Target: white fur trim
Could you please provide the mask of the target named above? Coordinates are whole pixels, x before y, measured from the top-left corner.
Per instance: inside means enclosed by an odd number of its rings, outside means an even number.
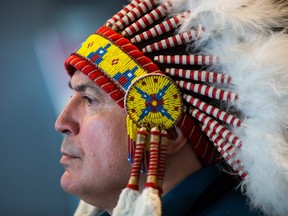
[[[137,212],[134,213],[136,213],[135,216],[148,216],[146,215],[153,216],[161,216],[161,202],[158,192],[159,194],[158,190],[155,189],[150,187],[148,187],[144,189],[141,195],[137,200],[136,206]]]
[[[112,216],[132,216],[136,215],[135,212],[135,206],[136,200],[139,196],[139,192],[135,190],[133,190],[129,188],[125,188],[121,193],[116,207],[114,208]]]

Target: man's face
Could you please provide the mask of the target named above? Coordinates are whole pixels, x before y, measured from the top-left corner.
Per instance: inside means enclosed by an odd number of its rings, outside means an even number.
[[[70,101],[58,118],[55,125],[56,130],[66,135],[60,148],[63,155],[60,161],[64,167],[65,171],[61,179],[61,185],[65,191],[74,194],[91,203],[90,197],[104,199],[105,195],[116,193],[118,197],[119,191],[125,187],[129,177],[129,164],[127,160],[127,145],[126,116],[125,112],[100,88],[83,73],[76,71],[71,80],[71,86],[74,93]]]

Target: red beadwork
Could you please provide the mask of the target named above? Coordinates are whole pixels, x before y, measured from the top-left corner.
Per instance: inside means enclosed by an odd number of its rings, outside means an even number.
[[[157,176],[158,186],[160,187],[162,186],[158,184],[163,181],[165,173],[165,168],[167,155],[168,147],[167,138],[168,140],[168,134],[163,132],[161,133],[161,137],[159,149],[159,156],[158,171]]]
[[[137,185],[131,184],[127,184],[127,186],[126,187],[131,189],[134,190],[138,191],[139,190],[139,186]]]
[[[159,146],[159,142],[155,141],[159,139],[160,133],[157,128],[152,128],[150,134],[150,139],[151,139],[149,143],[149,153],[150,155],[149,162],[148,175],[147,173],[148,179],[149,179],[149,176],[153,176],[156,178],[157,178],[158,164]],[[155,183],[157,182],[153,182],[151,183]],[[148,180],[148,181],[149,183],[150,181]]]
[[[111,29],[106,27],[102,27],[96,32],[101,35],[102,35],[112,42],[129,55],[136,61],[138,65],[144,68],[148,73],[159,72],[159,70],[158,66],[151,61],[148,57],[145,57],[143,53],[134,45],[130,43],[128,39],[124,38],[123,36]]]
[[[140,170],[142,165],[143,154],[144,154],[145,143],[138,143],[137,142],[136,147],[133,159],[133,163],[131,172],[131,176],[135,176],[135,177],[139,178],[140,174]]]
[[[101,27],[94,33],[98,34],[102,34],[107,31],[105,27],[106,26],[103,26]]]
[[[109,40],[114,42],[117,43],[115,42],[119,40],[122,39],[120,35],[118,34],[114,34],[116,33],[110,35],[108,36],[107,34],[107,39],[109,39]],[[128,40],[127,42],[129,43]]]
[[[150,187],[156,189],[158,189],[158,187],[156,183],[151,182],[147,182],[145,185],[145,187]]]
[[[130,44],[125,44],[127,45],[120,47],[122,48],[124,52],[129,54],[136,51],[138,52],[139,51],[137,47],[136,46],[129,43]],[[133,57],[134,59],[135,57],[135,59],[140,57],[141,56],[142,56],[144,55],[139,53],[139,57],[138,55],[137,57],[135,53]]]
[[[95,82],[98,86],[104,85],[106,81],[110,85],[106,85],[104,90],[117,102],[119,106],[123,108],[124,106],[124,93],[119,89],[118,89],[117,85],[113,82],[102,72],[94,65],[88,61],[77,55],[73,54],[65,61],[64,65],[66,69],[70,76],[72,76],[76,70],[82,71],[84,74],[83,69],[88,76],[89,73],[89,78]],[[106,77],[102,79],[101,82],[97,80],[97,78],[102,76]],[[85,64],[83,63],[79,64],[78,62],[85,62]]]
[[[86,75],[87,75],[92,72],[97,71],[97,69],[94,69],[96,68],[92,65],[86,65],[82,70],[82,72]]]
[[[123,37],[121,38],[120,38],[116,41],[115,42],[116,45],[120,47],[124,47],[130,44],[129,40]]]
[[[181,118],[177,124],[178,127],[180,127],[186,137],[188,138],[189,142],[192,146],[198,156],[202,159],[204,164],[209,164],[214,163],[218,161],[218,157],[217,152],[205,135],[204,137],[204,135],[199,127],[195,125],[195,121],[188,115],[184,114]]]
[[[137,131],[137,139],[135,147],[135,152],[134,149],[129,149],[131,154],[132,156],[133,154],[132,169],[131,167],[130,179],[132,179],[127,186],[128,187],[138,187],[138,180],[140,176],[140,173],[143,161],[145,148],[146,144],[146,138],[148,135],[145,128],[143,128]],[[130,143],[130,147],[134,146],[132,141],[132,146]]]

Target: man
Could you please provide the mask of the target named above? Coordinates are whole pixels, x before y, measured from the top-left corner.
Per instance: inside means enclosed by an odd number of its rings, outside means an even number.
[[[61,184],[64,190],[70,193],[75,194],[88,203],[106,210],[111,213],[117,202],[120,192],[126,185],[129,178],[130,169],[130,165],[127,159],[127,147],[126,116],[125,111],[118,106],[107,94],[83,73],[77,71],[72,77],[71,82],[71,86],[74,91],[73,96],[68,104],[56,122],[56,129],[66,135],[62,144],[61,151],[63,155],[61,159],[61,164],[65,167],[65,172],[62,177]],[[180,129],[176,127],[175,132],[175,138],[170,140],[168,146],[168,155],[166,176],[163,188],[165,194],[177,185],[181,181],[191,174],[201,169],[202,166],[190,145]],[[141,186],[144,187],[144,181]]]
[[[258,126],[260,122],[265,122],[266,114],[259,113],[259,107],[265,111],[266,101],[256,101],[246,93],[252,85],[258,86],[254,91],[263,96],[271,92],[255,74],[259,69],[254,67],[260,61],[265,64],[266,56],[257,55],[273,45],[280,49],[278,53],[285,52],[276,41],[287,42],[287,36],[278,31],[267,37],[267,32],[275,28],[275,23],[261,20],[261,14],[256,18],[270,26],[266,33],[254,26],[251,31],[258,35],[252,37],[250,33],[250,20],[245,23],[240,22],[223,8],[219,8],[208,1],[191,2],[189,6],[195,13],[180,10],[180,14],[170,18],[168,13],[175,14],[176,9],[187,8],[183,2],[165,2],[159,5],[151,0],[134,0],[86,40],[65,62],[66,69],[71,76],[71,87],[75,93],[57,120],[55,128],[65,135],[61,148],[62,155],[61,162],[65,169],[61,182],[63,190],[76,195],[83,201],[75,215],[96,215],[96,207],[101,209],[100,214],[107,215],[261,215],[260,209],[264,214],[285,215],[288,210],[283,204],[287,196],[287,158],[287,147],[285,129],[275,116],[268,119],[270,124],[278,124],[278,130]],[[277,81],[281,90],[286,79],[285,73],[279,75],[278,70],[285,71],[286,63],[280,61],[277,54],[274,59],[277,63],[277,67],[269,66],[265,74],[261,74],[260,78]],[[282,111],[287,110],[286,94],[275,93],[269,98],[270,104],[275,105]],[[238,12],[248,12],[259,3],[251,4],[239,1],[241,8],[236,3],[229,8]],[[191,43],[206,56],[189,55],[181,46]],[[270,19],[281,20],[287,11],[283,3],[278,15],[271,14]],[[244,195],[236,187],[242,179],[243,191],[248,196],[252,211]],[[267,175],[261,164],[272,167],[273,176]],[[267,0],[265,5],[273,11],[277,3]],[[182,25],[182,34],[169,33]],[[276,142],[270,137],[279,134],[283,137],[276,137],[282,141]],[[242,33],[240,24],[247,28],[247,35]],[[206,68],[210,64],[209,71],[189,70]],[[257,58],[247,58],[246,51]],[[126,158],[127,148],[132,168]],[[156,43],[150,41],[151,37],[159,38]],[[254,75],[244,74],[248,68]],[[216,13],[220,18],[211,19]],[[220,73],[224,68],[227,74]],[[273,147],[264,145],[269,142]],[[271,184],[270,179],[277,181]],[[227,175],[227,171],[235,175]],[[273,36],[278,38],[272,41]]]

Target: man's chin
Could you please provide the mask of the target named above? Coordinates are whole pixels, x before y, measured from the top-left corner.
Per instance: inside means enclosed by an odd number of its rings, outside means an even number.
[[[72,174],[66,171],[65,171],[62,176],[60,182],[62,188],[65,192],[73,194],[77,194],[77,179],[74,178]]]

